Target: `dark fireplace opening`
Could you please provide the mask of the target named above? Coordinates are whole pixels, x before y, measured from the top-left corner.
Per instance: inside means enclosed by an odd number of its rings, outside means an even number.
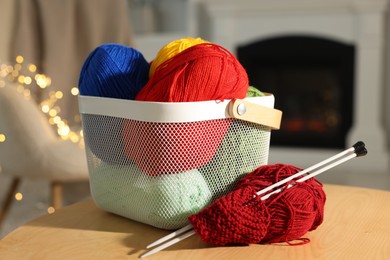
[[[355,47],[344,43],[323,38],[300,36],[287,36],[258,41],[244,46],[238,46],[237,55],[239,60],[248,73],[250,84],[262,91],[274,94],[275,98],[275,107],[283,111],[281,130],[273,131],[271,141],[272,146],[319,148],[346,148],[346,136],[353,123],[353,111]]]

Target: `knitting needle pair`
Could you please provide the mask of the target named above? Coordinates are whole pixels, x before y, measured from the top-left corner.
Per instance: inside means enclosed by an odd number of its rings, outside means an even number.
[[[367,150],[363,142],[359,141],[351,147],[335,155],[316,164],[296,173],[257,192],[257,196],[262,195],[261,200],[265,200],[274,194],[278,193],[285,189],[291,188],[298,182],[303,182],[320,174],[353,158],[363,156],[367,154]],[[154,247],[156,247],[152,249],[139,257],[143,258],[152,255],[195,234],[196,234],[191,224],[188,225],[154,242],[147,246],[148,249]],[[289,182],[292,182],[286,186],[284,184]],[[294,181],[292,181],[298,177],[302,177]]]

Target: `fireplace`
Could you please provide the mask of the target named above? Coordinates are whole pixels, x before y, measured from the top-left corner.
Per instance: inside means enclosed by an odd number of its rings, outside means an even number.
[[[277,97],[275,105],[284,112],[280,130],[273,133],[271,145],[276,146],[327,148],[342,148],[346,146],[347,135],[352,125],[353,111],[353,97],[355,53],[355,49],[353,45],[324,38],[304,36],[282,36],[262,40],[237,47],[237,57],[248,73],[250,84],[262,90],[273,94]]]
[[[283,109],[282,132],[272,131],[269,163],[290,163],[304,168],[333,155],[361,140],[365,142],[369,151],[367,156],[339,166],[338,169],[346,171],[360,171],[372,173],[388,173],[390,160],[383,120],[384,116],[383,94],[385,87],[383,83],[384,65],[385,18],[389,0],[342,0],[313,1],[305,0],[276,1],[258,0],[195,0],[198,4],[197,13],[199,23],[196,26],[200,36],[225,47],[237,55],[247,69],[251,82],[261,90],[273,92],[276,102],[275,108]],[[320,44],[320,48],[338,49],[342,52],[341,57],[320,52],[311,47],[306,48],[300,53],[291,50],[298,42],[310,45],[315,42]],[[310,98],[300,101],[296,101],[295,89],[305,91]],[[288,51],[290,56],[280,55],[273,57],[268,56],[268,50],[274,47],[283,54]],[[251,49],[267,49],[253,56],[244,54]],[[315,60],[310,60],[311,52],[319,54]],[[298,130],[309,128],[310,132],[298,134]],[[279,87],[286,87],[281,94]],[[288,44],[282,43],[287,38]],[[317,105],[323,107],[318,110]]]

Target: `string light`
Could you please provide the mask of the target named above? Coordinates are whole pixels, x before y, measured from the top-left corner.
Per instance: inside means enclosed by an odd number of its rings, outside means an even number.
[[[6,82],[11,82],[15,83],[17,92],[27,99],[32,99],[32,92],[36,93],[45,89],[51,86],[51,78],[44,74],[38,73],[37,66],[31,63],[26,66],[27,69],[24,68],[24,56],[17,56],[15,59],[16,63],[14,65],[6,64],[0,64],[0,88],[7,86]],[[43,92],[48,97],[43,97],[42,101],[38,104],[40,109],[47,117],[49,124],[56,128],[56,132],[61,139],[68,140],[78,144],[80,148],[84,148],[83,130],[73,130],[65,119],[61,117],[60,113],[62,109],[57,103],[57,101],[62,99],[66,93],[65,94],[61,91],[52,90]],[[5,133],[2,133],[0,128],[0,144],[7,141]],[[76,97],[79,93],[78,88],[72,88],[69,94]],[[19,192],[15,194],[15,200],[20,201],[23,199],[23,194]],[[75,123],[80,123],[80,115],[75,115],[73,119]],[[50,214],[55,212],[54,207],[48,207],[46,211]]]
[[[15,59],[16,63],[14,65],[6,64],[0,64],[0,87],[5,87],[7,81],[16,83],[17,91],[23,95],[27,99],[32,99],[32,88],[38,88],[38,91],[45,89],[51,86],[51,78],[44,74],[38,73],[37,66],[31,63],[26,66],[27,69],[24,69],[24,57],[19,55]],[[57,128],[55,131],[62,140],[69,140],[75,143],[78,143],[81,148],[84,148],[84,142],[82,132],[82,130],[72,130],[67,120],[60,116],[61,108],[56,102],[64,97],[64,92],[56,90],[58,91],[48,91],[48,97],[44,98],[39,104],[40,109],[47,117],[49,124]],[[74,87],[70,91],[71,96],[77,96],[79,93],[78,88]],[[4,134],[0,132],[0,142],[4,142],[6,138]],[[76,115],[74,118],[75,123],[80,123],[80,116]]]
[[[19,192],[15,194],[15,198],[17,201],[21,201],[23,198],[23,194]]]
[[[71,89],[71,91],[72,95],[77,96],[79,93],[79,89],[74,87],[74,88]]]
[[[24,59],[22,55],[21,57],[20,55],[16,57],[16,62],[19,63],[23,63]]]

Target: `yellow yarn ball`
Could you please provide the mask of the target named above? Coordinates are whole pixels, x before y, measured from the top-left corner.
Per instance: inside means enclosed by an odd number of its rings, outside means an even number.
[[[151,66],[149,72],[149,77],[152,77],[157,67],[163,63],[165,61],[173,57],[177,54],[183,51],[188,48],[198,44],[206,43],[210,43],[200,38],[185,37],[187,38],[185,38],[180,39],[176,40],[169,43],[159,50],[156,57],[151,64]]]

